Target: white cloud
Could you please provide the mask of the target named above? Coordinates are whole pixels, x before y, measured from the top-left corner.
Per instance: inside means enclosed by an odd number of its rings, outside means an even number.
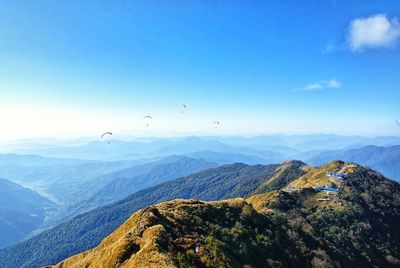
[[[400,39],[400,23],[398,18],[394,17],[390,19],[384,14],[378,14],[365,18],[356,18],[350,22],[350,26],[348,39],[351,50],[355,51],[359,51],[365,48],[385,48],[394,47]]]
[[[339,48],[333,43],[331,43],[327,45],[326,44],[325,48],[323,48],[321,52],[323,53],[321,54],[329,54],[336,51]]]
[[[308,91],[313,90],[322,89],[322,85],[319,83],[313,83],[306,85],[304,89]]]
[[[294,91],[312,91],[324,89],[336,89],[341,87],[341,83],[337,80],[333,78],[329,80],[322,80],[318,82],[316,82],[310,83],[304,86],[293,90]]]
[[[335,79],[330,79],[332,80],[326,81],[326,84],[327,88],[332,88],[332,89],[336,88],[340,88],[341,87],[341,83]]]

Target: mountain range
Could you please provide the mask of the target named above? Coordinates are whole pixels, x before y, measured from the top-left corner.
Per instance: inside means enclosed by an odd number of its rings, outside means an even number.
[[[31,192],[45,199],[49,199],[53,205],[51,212],[46,209],[46,215],[41,215],[40,219],[30,216],[37,213],[33,209],[23,219],[24,225],[29,226],[24,231],[37,233],[89,210],[121,199],[141,189],[169,180],[205,169],[217,166],[217,164],[198,159],[193,159],[183,156],[172,156],[157,160],[116,161],[110,162],[74,159],[50,158],[33,155],[2,154],[0,158],[0,174],[11,177],[15,184],[21,183],[24,187],[29,187]],[[20,206],[15,199],[9,199],[9,206],[2,208],[3,219],[7,218],[6,226],[10,229],[20,229],[20,222],[15,219],[22,219],[22,214],[15,214],[19,211],[9,209]],[[5,246],[25,239],[28,234],[24,232],[24,235],[14,236],[12,240],[3,239]],[[18,193],[17,189],[4,188],[11,194]]]
[[[218,200],[228,198],[249,196],[255,193],[276,189],[280,183],[284,184],[304,174],[304,163],[297,161],[290,161],[282,164],[268,165],[259,165],[233,164],[205,170],[195,174],[163,183],[153,187],[142,190],[133,194],[121,201],[90,211],[58,225],[16,245],[0,251],[0,267],[37,267],[57,262],[72,255],[96,246],[104,238],[112,232],[135,212],[140,209],[153,204],[178,198],[197,198],[205,200]],[[269,186],[269,179],[275,183]]]
[[[79,201],[70,205],[62,211],[55,217],[47,222],[44,227],[48,228],[72,218],[77,215],[81,214],[88,211],[123,199],[129,195],[141,190],[170,180],[204,170],[218,166],[216,163],[209,162],[199,159],[194,159],[183,156],[171,156],[160,160],[119,170],[93,179],[87,183],[87,188],[91,188],[90,195],[84,199],[78,199]]]
[[[70,155],[61,153],[56,157],[33,155],[23,155],[12,153],[0,154],[0,176],[8,179],[4,187],[11,193],[18,192],[22,189],[50,203],[37,202],[40,213],[32,207],[25,211],[21,210],[17,199],[4,195],[4,200],[8,200],[8,204],[0,205],[0,217],[3,234],[0,247],[5,247],[33,236],[22,243],[35,243],[38,247],[26,246],[38,256],[32,259],[24,250],[16,245],[16,251],[24,255],[19,263],[33,268],[37,264],[43,265],[56,262],[78,252],[92,248],[137,210],[156,203],[181,198],[199,198],[206,201],[240,197],[247,197],[276,190],[286,186],[294,179],[307,173],[309,169],[307,165],[299,161],[287,161],[282,164],[270,164],[295,156],[307,163],[318,166],[335,159],[358,163],[372,168],[390,179],[400,180],[400,145],[388,146],[399,141],[396,137],[365,138],[322,135],[312,136],[263,136],[250,138],[230,137],[197,137],[162,139],[148,139],[133,141],[112,141],[114,149],[102,142],[85,142],[64,148],[51,146],[43,147],[36,145],[35,150],[62,152],[70,152]],[[55,241],[56,232],[63,233],[65,246],[57,247],[56,253],[37,254],[37,250],[41,251],[47,249],[42,235],[49,237],[49,241]],[[94,155],[102,150],[115,150],[114,156],[92,159],[89,154]],[[141,157],[148,154],[147,158],[135,158],[134,154],[139,149],[143,150]],[[273,171],[257,171],[258,167],[272,167]],[[387,147],[374,145],[359,146],[370,141]],[[170,155],[174,148],[182,154],[178,155]],[[83,152],[84,159],[67,157],[76,156]],[[99,222],[98,226],[92,226],[91,221]],[[329,146],[337,149],[333,150],[323,150]],[[70,235],[75,231],[82,236]],[[176,184],[180,177],[182,185]],[[217,168],[218,164],[229,164]],[[287,168],[287,166],[298,166],[298,168]],[[228,170],[226,174],[221,171],[225,168]],[[10,183],[15,185],[8,189]],[[73,231],[68,231],[66,225]],[[316,142],[312,144],[312,137]],[[210,175],[215,174],[217,179]],[[325,142],[330,143],[324,147]]]
[[[251,137],[227,136],[178,137],[164,138],[133,138],[129,140],[110,140],[109,144],[103,141],[94,139],[72,143],[65,147],[66,141],[55,142],[50,145],[46,145],[32,141],[30,143],[18,142],[5,146],[3,151],[22,154],[35,154],[48,157],[94,160],[99,160],[116,161],[149,158],[160,158],[169,156],[173,154],[181,155],[185,155],[197,152],[210,151],[221,153],[228,153],[249,155],[272,160],[272,162],[266,162],[263,164],[274,163],[288,159],[300,159],[298,156],[308,152],[315,153],[332,150],[345,150],[363,147],[369,145],[374,145],[387,147],[400,144],[400,137],[390,136],[377,137],[343,136],[332,134],[315,134],[311,135],[267,135]]]
[[[62,261],[53,267],[230,267],[399,267],[400,260],[400,185],[367,168],[351,163],[336,161],[319,168],[302,167],[307,173],[290,182],[288,188],[252,196],[215,202],[206,202],[198,200],[175,200],[154,205],[138,211],[107,237],[95,248]],[[309,186],[317,186],[323,183],[332,183],[341,190],[335,195],[329,195]],[[333,172],[345,173],[345,177],[333,183],[329,174]]]

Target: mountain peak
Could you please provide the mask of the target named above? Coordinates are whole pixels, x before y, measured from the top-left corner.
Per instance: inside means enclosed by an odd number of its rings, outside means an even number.
[[[305,163],[299,160],[287,160],[282,163],[284,166],[285,164],[288,165],[305,166],[306,165]]]

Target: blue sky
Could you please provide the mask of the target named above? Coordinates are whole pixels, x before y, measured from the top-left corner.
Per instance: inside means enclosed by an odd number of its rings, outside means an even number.
[[[108,129],[125,135],[153,135],[157,133],[203,134],[326,133],[376,135],[398,135],[400,128],[394,121],[400,117],[400,24],[400,5],[397,1],[271,1],[5,1],[0,2],[0,123],[6,130],[0,139],[39,136],[74,136],[94,134]],[[152,114],[154,119],[148,128],[142,121],[141,116]],[[186,103],[188,108],[184,115],[180,113],[180,103]],[[221,127],[215,130],[211,123],[217,119],[221,122]]]

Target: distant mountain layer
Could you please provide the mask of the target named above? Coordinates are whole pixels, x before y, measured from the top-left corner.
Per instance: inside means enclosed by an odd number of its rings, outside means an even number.
[[[82,193],[92,189],[93,185],[87,188],[85,182],[105,174],[142,163],[138,161],[122,161],[114,162],[92,161],[87,161],[71,159],[60,159],[46,158],[34,155],[0,154],[0,176],[20,184],[27,185],[31,188],[45,192],[54,197],[61,203],[67,203],[78,198],[83,197]]]
[[[187,154],[186,156],[197,159],[201,159],[212,162],[215,162],[219,164],[246,163],[244,164],[268,164],[278,162],[282,162],[283,156],[272,152],[265,154],[269,157],[265,157],[255,156],[250,154],[238,153],[218,152],[207,150],[203,151],[195,152]]]
[[[47,226],[54,226],[54,223],[59,223],[67,220],[77,215],[88,211],[123,199],[129,195],[146,188],[177,178],[218,166],[217,164],[197,159],[193,159],[182,156],[172,156],[161,160],[142,165],[120,170],[106,175],[100,178],[95,178],[92,183],[97,184],[94,188],[98,190],[87,199],[75,204],[71,205],[69,209],[45,225]],[[99,183],[103,187],[98,187]]]
[[[53,266],[57,268],[68,267],[72,268],[85,267],[155,267],[175,268],[179,267],[398,267],[400,263],[400,184],[386,179],[378,173],[358,165],[336,161],[319,168],[306,167],[308,173],[289,183],[292,187],[282,191],[276,191],[253,196],[246,199],[239,198],[215,202],[207,202],[196,200],[176,200],[148,207],[137,212],[95,248],[67,259]],[[322,183],[334,183],[340,189],[337,195],[331,195],[312,189]],[[331,182],[327,172],[345,173],[346,179]]]
[[[177,178],[185,176],[204,170],[217,167],[218,165],[214,163],[196,159],[192,159],[187,157],[176,157],[176,160],[168,163],[161,163],[155,164],[148,172],[141,174],[132,173],[128,176],[115,176],[115,179],[108,183],[89,199],[85,203],[86,206],[91,207],[97,207],[120,200],[140,190],[168,181]]]
[[[343,151],[330,151],[322,153],[311,158],[306,161],[307,163],[315,165],[319,165],[335,159],[340,159],[344,161],[356,162],[370,167],[380,172],[390,179],[400,180],[400,146],[383,147],[370,145],[365,147]]]
[[[136,176],[145,174],[149,172],[155,167],[159,165],[176,162],[177,160],[182,158],[179,156],[171,156],[157,160],[123,161],[110,162],[96,161],[73,167],[72,171],[64,175],[57,181],[51,184],[46,190],[64,201],[67,207],[74,206],[78,203],[81,203],[89,199],[109,183],[110,183],[116,179],[125,178],[130,178]],[[59,172],[63,172],[61,167]]]
[[[106,185],[115,179],[130,178],[150,172],[155,166],[176,161],[184,156],[172,156],[160,159],[153,159],[117,161],[88,161],[69,159],[60,159],[46,158],[34,155],[0,154],[0,177],[5,177],[12,181],[36,190],[65,208],[77,203],[82,202],[92,197],[95,193],[99,191]],[[195,166],[193,172],[198,171]],[[182,177],[182,174],[177,175]],[[132,192],[136,191],[133,188]]]
[[[276,162],[277,158],[282,159],[290,159],[295,158],[300,153],[312,151],[343,150],[362,147],[368,145],[391,146],[400,144],[400,137],[380,137],[372,138],[357,136],[342,136],[331,134],[316,134],[312,135],[267,135],[252,137],[237,137],[233,136],[213,137],[199,137],[161,138],[137,139],[129,141],[111,140],[109,145],[107,142],[96,140],[85,142],[80,142],[79,145],[65,147],[65,141],[59,144],[58,147],[54,144],[52,146],[36,144],[30,144],[26,146],[17,144],[7,146],[7,150],[11,152],[29,154],[37,154],[45,156],[93,160],[127,160],[159,157],[164,157],[174,154],[185,155],[196,152],[207,151],[212,151],[222,153],[244,154],[263,158],[271,154]]]
[[[165,157],[174,154],[184,154],[196,151],[212,149],[221,152],[226,152],[234,150],[235,148],[219,141],[204,139],[196,137],[183,138],[157,139],[153,141],[129,141],[111,140],[110,143],[99,141],[92,141],[85,144],[73,147],[54,147],[31,150],[24,150],[18,149],[16,153],[32,153],[50,157],[56,157],[75,158],[91,160],[112,160],[116,161],[157,157]]]
[[[35,192],[5,179],[0,179],[0,248],[1,248],[20,241],[25,238],[43,222],[47,214],[53,212],[56,208],[54,203]]]
[[[101,240],[112,232],[135,212],[140,209],[153,204],[178,198],[199,198],[205,200],[217,200],[236,197],[246,197],[258,192],[272,190],[305,174],[304,164],[297,161],[291,161],[278,165],[257,165],[251,166],[243,164],[232,164],[210,169],[149,188],[140,191],[119,202],[85,213],[12,247],[0,251],[0,267],[38,267],[48,264],[53,264],[72,255],[94,247],[99,244]],[[271,178],[274,182],[270,187],[267,183]]]
[[[50,158],[32,154],[18,154],[8,153],[6,154],[0,154],[0,164],[3,165],[15,165],[38,166],[42,166],[55,165],[55,164],[59,165],[76,164],[77,162],[82,163],[89,162],[91,161],[74,159],[56,158]]]

